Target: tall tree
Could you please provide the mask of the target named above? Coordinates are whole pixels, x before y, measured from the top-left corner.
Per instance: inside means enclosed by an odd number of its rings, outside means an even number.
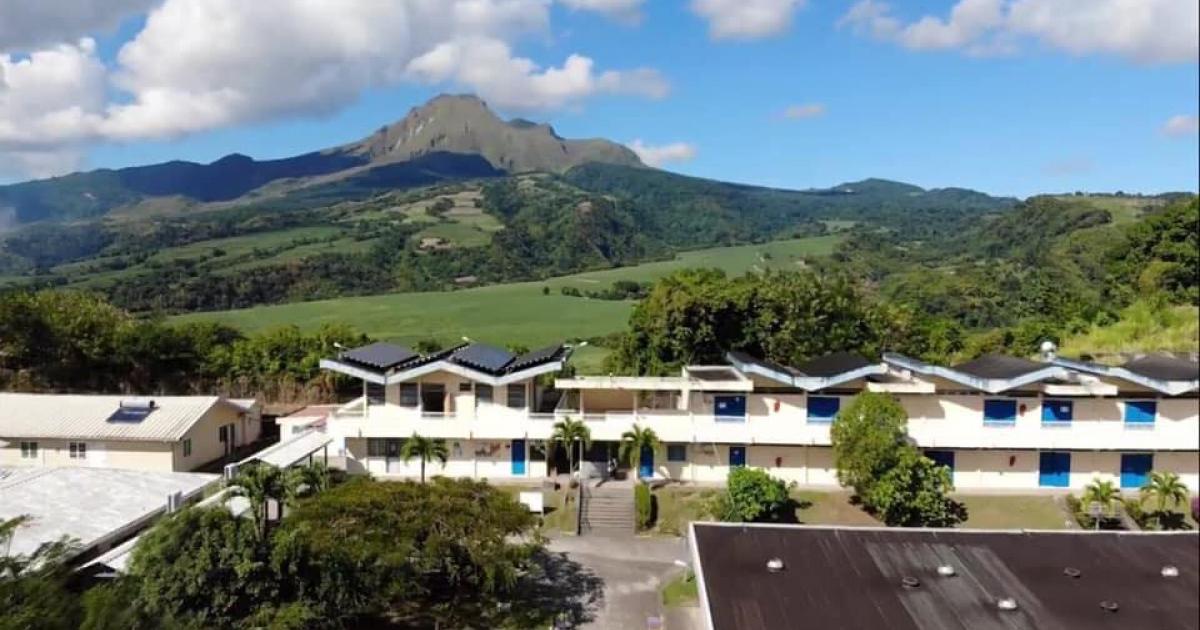
[[[424,483],[426,478],[426,464],[431,461],[437,461],[444,467],[448,459],[448,453],[445,440],[428,438],[421,436],[415,432],[404,443],[401,449],[400,454],[406,465],[413,457],[420,459],[421,469],[421,482]]]
[[[591,442],[590,430],[582,420],[570,418],[566,418],[554,424],[552,441],[563,444],[567,454],[568,462],[568,474],[572,475],[575,469],[574,464],[575,451],[578,447],[581,459],[583,451],[589,447]]]
[[[652,452],[659,447],[660,441],[655,431],[648,427],[644,428],[635,423],[632,428],[621,435],[621,442],[619,450],[619,458],[624,461],[629,461],[636,474],[640,474],[643,450],[648,450]]]
[[[230,482],[232,495],[246,498],[249,501],[252,517],[261,538],[266,538],[269,525],[269,501],[282,501],[287,494],[287,480],[283,472],[274,466],[258,462],[253,462],[239,469],[234,479]]]
[[[897,463],[902,448],[907,447],[907,415],[903,407],[892,397],[884,393],[864,392],[858,395],[847,405],[839,411],[833,422],[830,432],[834,458],[839,483],[853,489],[856,494],[862,497],[867,495],[872,485]]]

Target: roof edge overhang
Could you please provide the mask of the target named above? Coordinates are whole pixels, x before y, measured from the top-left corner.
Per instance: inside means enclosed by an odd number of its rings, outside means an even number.
[[[1068,376],[1068,369],[1052,364],[1012,378],[983,378],[951,368],[927,363],[903,355],[892,353],[885,353],[882,360],[886,363],[916,373],[928,376],[934,376],[989,393],[996,394],[1050,378],[1062,378]]]
[[[726,358],[739,372],[761,376],[789,386],[810,391],[820,390],[858,379],[887,373],[887,366],[883,363],[868,365],[828,377],[817,377],[789,374],[772,369],[760,363],[739,360],[734,353],[727,353]]]
[[[1122,367],[1113,367],[1061,358],[1051,359],[1051,363],[1074,371],[1120,379],[1137,384],[1170,396],[1180,395],[1200,390],[1200,380],[1173,381],[1150,378]]]
[[[399,383],[428,374],[440,371],[450,372],[477,382],[498,386],[534,377],[542,374],[561,371],[566,363],[569,353],[555,360],[510,373],[496,375],[470,368],[446,359],[437,360],[407,370],[386,374],[373,371],[332,359],[321,359],[320,367],[380,385],[390,385]]]

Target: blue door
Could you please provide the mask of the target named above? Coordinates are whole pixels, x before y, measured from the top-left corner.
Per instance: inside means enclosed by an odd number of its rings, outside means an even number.
[[[714,396],[714,413],[715,419],[719,421],[738,420],[744,420],[746,415],[746,396]]]
[[[1070,452],[1041,452],[1039,464],[1039,485],[1043,487],[1068,487],[1071,461]]]
[[[744,467],[746,464],[746,446],[729,446],[729,465],[731,468],[740,467]]]
[[[1072,421],[1073,417],[1073,401],[1061,400],[1044,399],[1042,403],[1042,421],[1050,423],[1068,423]]]
[[[1153,454],[1121,454],[1120,488],[1139,488],[1146,484],[1153,464]]]
[[[948,467],[953,474],[955,458],[953,451],[945,450],[928,450],[923,454],[937,465]]]
[[[513,476],[524,476],[526,473],[526,441],[522,439],[514,439],[511,443],[511,471]]]
[[[649,478],[653,476],[654,470],[654,450],[646,445],[641,448],[638,474],[639,478]]]

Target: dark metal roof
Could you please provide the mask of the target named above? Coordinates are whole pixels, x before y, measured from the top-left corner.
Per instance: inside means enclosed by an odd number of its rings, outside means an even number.
[[[745,527],[696,524],[696,543],[714,630],[826,630],[884,628],[903,630],[1125,629],[1129,628],[1196,629],[1200,618],[1200,538],[1194,534],[1164,534],[980,532],[889,529],[834,529],[794,527]],[[1019,608],[1001,612],[995,603],[1002,598],[1013,598]],[[766,569],[768,559],[781,558],[785,570],[774,574]],[[956,577],[940,577],[937,566],[953,565]],[[1164,578],[1161,571],[1166,564],[1178,567],[1178,577]],[[920,580],[915,588],[901,585],[905,576]],[[1119,604],[1115,613],[1101,607],[1103,600]],[[1078,578],[1063,574],[1068,567],[1080,570]]]
[[[502,349],[482,343],[473,343],[458,350],[451,355],[451,359],[456,363],[494,373],[500,373],[515,359],[514,355]]]
[[[349,350],[340,355],[340,359],[381,370],[386,370],[418,357],[419,355],[408,348],[384,342],[379,342]]]
[[[1007,379],[1014,378],[1048,367],[1047,364],[1016,357],[994,354],[987,354],[976,359],[954,366],[953,369],[979,378],[992,379]]]
[[[1194,361],[1163,355],[1148,355],[1125,362],[1121,367],[1127,370],[1148,378],[1169,381],[1190,381],[1200,379],[1200,364]]]
[[[849,352],[838,352],[814,358],[796,367],[797,370],[807,376],[820,377],[827,377],[834,376],[872,365],[872,362],[858,354]]]
[[[759,358],[740,351],[732,351],[727,354],[729,358],[740,363],[753,364],[760,366],[766,369],[778,372],[792,376],[801,376],[802,374],[794,368],[765,359]]]

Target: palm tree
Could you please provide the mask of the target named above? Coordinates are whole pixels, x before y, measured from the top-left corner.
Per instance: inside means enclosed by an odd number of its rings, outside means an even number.
[[[330,486],[330,471],[326,464],[320,461],[314,461],[309,464],[288,469],[285,476],[285,491],[287,502],[291,505],[301,498],[309,496],[325,490]]]
[[[231,483],[231,495],[245,497],[250,503],[252,516],[262,537],[266,536],[268,524],[268,504],[271,499],[279,500],[288,494],[283,472],[274,466],[267,464],[256,462],[240,468]]]
[[[1189,493],[1188,488],[1181,480],[1178,474],[1170,472],[1151,472],[1149,481],[1140,488],[1140,499],[1143,504],[1149,499],[1154,498],[1158,513],[1166,512],[1168,505],[1173,506],[1187,503]]]
[[[414,433],[402,446],[400,454],[406,464],[414,457],[420,458],[421,464],[421,482],[425,483],[425,475],[426,463],[435,459],[444,467],[448,459],[448,453],[445,441],[441,439],[426,438]]]
[[[1083,500],[1086,504],[1097,503],[1101,505],[1106,513],[1111,511],[1112,506],[1120,499],[1120,489],[1110,480],[1102,480],[1096,477],[1091,483],[1084,487]]]
[[[568,459],[568,474],[572,474],[574,470],[574,444],[577,440],[580,445],[580,456],[582,460],[582,451],[590,446],[590,430],[582,420],[567,418],[556,423],[553,428],[552,441],[562,443],[566,448]]]
[[[642,453],[644,449],[655,450],[659,444],[659,440],[652,428],[641,428],[636,422],[630,430],[622,433],[619,454],[620,459],[630,461],[634,471],[640,471]]]

